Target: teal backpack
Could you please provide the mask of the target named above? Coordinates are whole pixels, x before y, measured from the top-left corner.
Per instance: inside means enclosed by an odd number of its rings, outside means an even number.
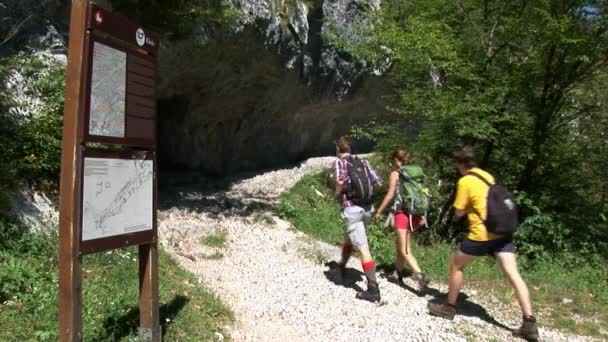
[[[429,199],[428,190],[423,185],[424,174],[422,169],[419,165],[413,164],[408,164],[408,165],[401,167],[399,171],[401,187],[397,189],[396,208],[400,207],[405,212],[413,216],[425,217],[429,207]]]

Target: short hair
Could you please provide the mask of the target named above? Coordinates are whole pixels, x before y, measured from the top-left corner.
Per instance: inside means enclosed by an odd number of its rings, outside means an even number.
[[[453,153],[453,160],[455,163],[463,165],[469,168],[477,167],[477,163],[475,161],[475,157],[473,147],[469,145],[464,145],[462,146],[458,146]]]
[[[335,141],[335,144],[337,148],[340,153],[351,153],[351,142],[349,138],[345,136],[342,136]]]

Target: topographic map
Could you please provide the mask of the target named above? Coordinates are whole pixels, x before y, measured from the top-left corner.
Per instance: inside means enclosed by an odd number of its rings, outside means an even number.
[[[93,135],[113,137],[124,137],[125,117],[126,62],[127,58],[126,53],[94,41],[91,84],[89,134]]]
[[[153,160],[135,159],[93,158],[85,156],[84,163],[83,199],[82,241],[89,240],[153,229]]]

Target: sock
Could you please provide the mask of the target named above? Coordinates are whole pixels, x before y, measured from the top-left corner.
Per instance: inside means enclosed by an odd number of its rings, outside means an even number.
[[[342,245],[342,249],[341,260],[338,266],[339,267],[344,268],[350,257],[352,253],[352,245],[346,243]]]
[[[362,266],[365,274],[368,280],[368,285],[371,284],[377,286],[375,263],[374,261],[371,261],[366,263],[362,263]]]

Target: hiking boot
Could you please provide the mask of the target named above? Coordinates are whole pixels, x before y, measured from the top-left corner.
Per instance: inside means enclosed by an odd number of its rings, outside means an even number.
[[[448,319],[453,320],[456,313],[456,309],[455,306],[447,303],[429,302],[428,307],[429,313],[432,315]]]
[[[394,283],[403,284],[403,277],[402,273],[396,270],[391,273],[387,275],[386,274],[386,279],[390,282]]]
[[[539,336],[537,323],[535,317],[528,317],[530,318],[525,318],[520,328],[512,330],[513,337],[519,337],[529,341],[534,341],[538,340]]]
[[[377,285],[372,285],[368,284],[368,290],[357,293],[356,298],[358,299],[365,300],[369,301],[373,303],[379,302],[381,298],[379,289]]]
[[[431,280],[429,276],[425,273],[421,272],[414,272],[412,276],[412,279],[417,282],[420,288],[426,288],[430,282]]]

